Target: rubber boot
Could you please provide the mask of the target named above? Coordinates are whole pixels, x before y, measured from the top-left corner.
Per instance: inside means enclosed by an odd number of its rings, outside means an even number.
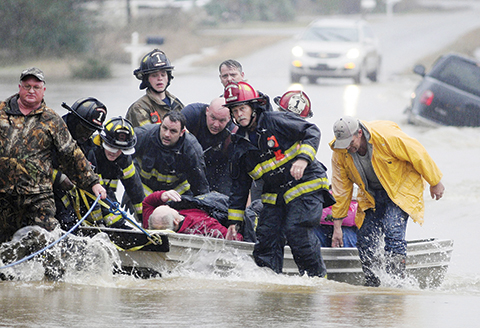
[[[386,256],[386,271],[390,276],[396,280],[400,280],[405,279],[406,275],[405,270],[406,272],[406,256],[401,254],[391,254]]]
[[[365,282],[364,286],[369,287],[379,287],[381,283],[380,279],[376,272],[379,272],[380,268],[380,262],[377,260],[370,260],[362,263],[362,269],[365,275]]]

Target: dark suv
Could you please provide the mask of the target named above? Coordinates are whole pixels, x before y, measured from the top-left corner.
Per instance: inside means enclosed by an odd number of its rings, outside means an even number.
[[[480,126],[480,62],[474,60],[465,56],[451,53],[442,56],[435,61],[430,72],[426,75],[426,68],[422,65],[417,65],[413,68],[415,73],[420,75],[424,78],[417,87],[412,95],[411,105],[405,110],[408,116],[408,122],[410,123],[434,126],[442,125],[459,126]]]

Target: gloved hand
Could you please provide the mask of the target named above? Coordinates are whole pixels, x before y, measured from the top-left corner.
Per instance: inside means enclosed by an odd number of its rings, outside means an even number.
[[[122,218],[114,222],[110,225],[108,227],[120,229],[132,230],[132,227],[127,224],[125,219],[123,218]]]

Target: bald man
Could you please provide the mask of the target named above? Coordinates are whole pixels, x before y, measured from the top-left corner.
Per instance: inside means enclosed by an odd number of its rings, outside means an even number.
[[[203,149],[204,153],[207,175],[207,179],[210,186],[210,190],[219,192],[228,196],[230,192],[231,183],[231,178],[229,172],[228,162],[231,151],[231,135],[235,127],[231,120],[228,108],[224,107],[225,101],[224,97],[219,97],[212,100],[210,104],[198,103],[193,103],[186,106],[182,111],[186,119],[186,129],[196,137]]]
[[[200,235],[209,237],[226,239],[228,230],[214,218],[210,216],[207,212],[197,208],[182,209],[178,211],[165,204],[169,201],[180,202],[181,198],[180,194],[174,190],[156,191],[145,198],[143,202],[143,224],[145,228],[157,230],[171,230],[179,233]],[[243,237],[239,232],[234,236],[228,238],[233,240],[242,241]]]

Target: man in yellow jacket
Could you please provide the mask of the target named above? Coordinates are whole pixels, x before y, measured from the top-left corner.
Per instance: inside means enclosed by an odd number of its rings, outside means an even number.
[[[405,237],[407,220],[409,216],[419,224],[423,223],[424,208],[423,193],[425,179],[429,184],[432,198],[437,200],[442,197],[445,189],[441,181],[442,173],[422,145],[415,139],[403,133],[396,123],[388,121],[380,121],[364,122],[352,117],[341,117],[334,125],[335,139],[329,144],[333,151],[332,158],[332,190],[337,203],[332,206],[332,215],[334,219],[334,232],[331,243],[341,247],[342,243],[341,222],[347,216],[355,183],[359,189],[357,200],[359,204],[355,222],[359,228],[357,235],[357,246],[365,275],[365,286],[380,286],[380,280],[378,273],[381,268],[379,249],[381,238],[384,237],[385,245],[385,271],[395,279],[402,279],[405,275],[406,242]]]

